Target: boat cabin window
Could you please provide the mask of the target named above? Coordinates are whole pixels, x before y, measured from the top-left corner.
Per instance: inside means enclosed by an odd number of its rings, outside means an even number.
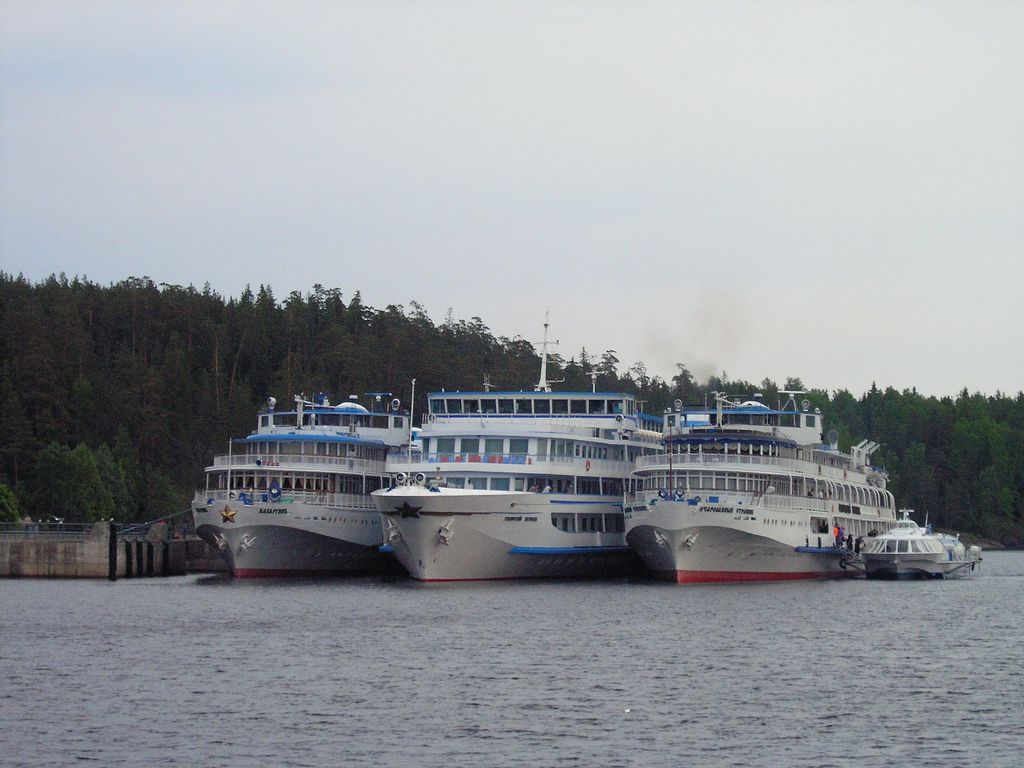
[[[829,523],[827,518],[823,517],[812,516],[810,519],[811,528],[813,533],[822,534],[826,534],[830,532]]]
[[[453,399],[451,400],[447,400],[447,412],[450,414],[462,414],[462,405],[461,400]]]
[[[810,427],[816,427],[816,415],[806,414],[805,417],[805,426]]]
[[[505,398],[497,400],[498,406],[498,412],[502,414],[512,414],[514,410],[513,407],[513,400],[509,398]]]
[[[586,414],[586,409],[587,401],[585,400],[574,399],[570,401],[570,407],[571,413],[576,414]]]
[[[484,453],[489,455],[502,454],[504,451],[504,440],[501,438],[489,438],[484,440]]]
[[[564,399],[556,399],[551,401],[552,411],[553,414],[568,414],[568,401]]]
[[[443,414],[445,411],[444,407],[445,399],[430,399],[429,404],[430,409],[430,413],[439,414]]]
[[[463,453],[472,453],[474,454],[479,453],[479,439],[475,438],[461,438],[460,451]]]
[[[480,404],[479,400],[473,399],[464,399],[463,404],[464,412],[468,414],[480,412]]]
[[[533,414],[533,409],[532,400],[528,398],[519,398],[515,400],[515,409],[518,414]]]
[[[450,454],[455,452],[455,438],[436,438],[437,447],[437,453],[446,453]]]
[[[885,553],[896,553],[897,549],[897,540],[887,540],[885,543]]]
[[[605,405],[607,401],[601,400],[589,400],[589,413],[594,414],[605,414],[606,410]]]
[[[480,400],[480,412],[488,414],[493,414],[497,413],[497,400],[488,398]]]
[[[617,414],[623,414],[623,400],[607,400],[608,413]]]
[[[529,440],[524,438],[510,438],[509,443],[509,453],[513,455],[524,455],[528,454],[529,448]]]
[[[490,479],[490,486],[491,490],[497,490],[508,491],[510,488],[510,479],[506,477],[500,478],[494,477]]]
[[[551,413],[551,401],[546,399],[539,399],[534,401],[534,412],[537,414],[547,414]]]
[[[468,478],[468,487],[472,489],[479,490],[486,490],[487,486],[487,478]]]

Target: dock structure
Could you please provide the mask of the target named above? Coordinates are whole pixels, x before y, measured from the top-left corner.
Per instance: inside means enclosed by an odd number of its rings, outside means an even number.
[[[179,531],[173,532],[165,521],[126,526],[104,521],[86,525],[69,525],[49,523],[32,523],[0,526],[0,577],[27,578],[134,578],[182,575],[191,571],[226,570],[226,565],[197,537]]]

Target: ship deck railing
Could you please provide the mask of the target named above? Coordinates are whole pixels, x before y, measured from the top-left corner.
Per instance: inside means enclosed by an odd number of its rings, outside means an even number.
[[[808,476],[813,476],[837,480],[850,480],[850,470],[821,463],[811,460],[746,454],[726,453],[693,452],[671,454],[663,453],[637,457],[636,462],[636,469],[668,468],[670,464],[672,469],[685,468],[698,465],[702,468],[716,469],[716,465],[724,467],[751,466],[772,467],[795,471]]]
[[[373,504],[369,497],[369,491],[366,495],[283,489],[279,498],[272,500],[269,492],[263,488],[252,491],[244,490],[229,491],[221,490],[211,490],[198,494],[197,503],[215,504],[220,503],[248,506],[275,505],[288,505],[296,503],[302,503],[348,509],[363,509],[372,508]]]
[[[514,465],[523,466],[574,466],[579,468],[581,474],[599,475],[604,474],[621,476],[628,473],[634,465],[631,461],[570,456],[554,456],[527,454],[492,454],[477,452],[432,452],[422,455],[414,454],[413,461],[429,464],[433,466],[456,464]],[[399,453],[389,456],[389,471],[401,471],[401,461],[408,461],[407,456]]]
[[[383,474],[385,470],[385,462],[381,460],[332,456],[289,454],[275,454],[273,455],[221,455],[215,457],[213,466],[252,469],[259,470],[280,467],[286,467],[293,470],[307,468],[311,470],[323,470],[360,472]]]
[[[760,510],[762,501],[773,511],[780,510],[821,515],[835,515],[850,519],[870,519],[895,520],[895,511],[859,503],[861,514],[839,510],[839,500],[775,494],[763,496],[754,492],[719,489],[695,488],[683,489],[673,489],[673,495],[677,491],[682,492],[684,499],[700,497],[702,503],[718,503],[714,499],[727,494],[733,501],[739,493],[737,504],[748,505]],[[650,489],[625,494],[624,504],[646,503],[653,499],[659,500],[659,490]]]

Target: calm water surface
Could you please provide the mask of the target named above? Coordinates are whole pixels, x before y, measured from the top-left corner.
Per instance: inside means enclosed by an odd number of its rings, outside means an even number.
[[[833,582],[681,587],[645,582],[427,585],[367,578],[343,581],[240,581],[200,576],[134,581],[0,581],[0,763],[7,766],[101,765],[202,766],[799,766],[1020,766],[1024,740],[1024,553],[987,553],[980,576],[948,582]]]

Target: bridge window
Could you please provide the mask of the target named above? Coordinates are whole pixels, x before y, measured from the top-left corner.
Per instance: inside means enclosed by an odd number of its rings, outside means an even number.
[[[576,414],[586,414],[586,400],[574,399],[570,401],[571,413]]]
[[[444,399],[438,399],[430,399],[429,404],[430,409],[430,413],[438,414],[442,414],[445,412],[444,407]]]
[[[476,399],[464,399],[463,404],[464,412],[468,414],[480,412],[480,401]]]
[[[592,400],[589,401],[589,413],[594,414],[606,414],[606,401],[602,400]]]
[[[519,398],[515,400],[515,409],[518,414],[533,414],[533,409],[532,400],[528,398]]]
[[[538,399],[534,401],[534,412],[537,414],[547,414],[551,413],[551,401],[547,399]]]
[[[513,400],[509,398],[497,400],[498,408],[498,412],[504,414],[510,414],[514,412],[513,404]]]
[[[449,399],[447,402],[447,412],[450,414],[462,414],[462,404],[461,400],[453,399]]]
[[[568,401],[564,399],[556,399],[551,401],[553,414],[568,414]]]
[[[482,399],[480,402],[480,410],[482,413],[491,414],[497,413],[496,399]]]

